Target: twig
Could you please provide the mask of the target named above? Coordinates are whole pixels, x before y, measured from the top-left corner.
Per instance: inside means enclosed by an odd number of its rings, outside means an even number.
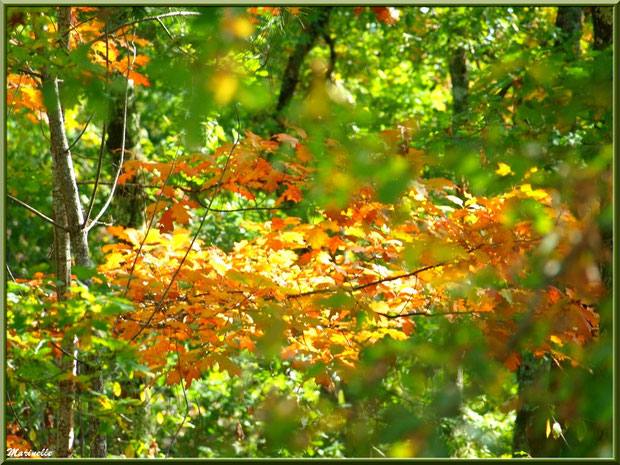
[[[428,270],[446,265],[445,261],[441,263],[424,267],[409,273],[383,278],[379,280],[364,284],[352,287],[349,291],[355,291],[370,287],[386,282],[394,281],[394,280],[411,277]],[[327,288],[325,289],[318,289],[296,294],[291,294],[286,297],[288,299],[295,299],[312,295],[323,294],[337,292],[339,288]]]
[[[161,26],[172,41],[174,41],[176,40],[165,25],[158,16],[155,19]]]
[[[9,107],[7,117],[10,116],[14,108],[13,105],[17,97],[17,93],[20,91],[22,80],[23,75],[20,75],[20,76],[17,87],[13,93],[13,97],[9,105]]]
[[[107,126],[106,122],[107,116],[107,111],[103,121],[100,150],[98,160],[97,170],[93,190],[86,213],[82,228],[86,227],[91,215],[98,187],[100,180],[103,156],[104,152],[106,133]],[[105,56],[106,62],[106,94],[108,93],[109,81],[109,43],[108,36],[106,33],[106,52]],[[105,28],[107,34],[108,22],[106,18]]]
[[[189,56],[190,58],[195,59],[195,56],[181,47],[180,45],[176,43],[176,39],[171,33],[159,17],[155,17],[156,20],[161,26],[172,41],[174,46],[180,51],[185,54]]]
[[[178,344],[178,337],[176,340],[177,364],[177,368],[179,372],[180,382],[185,401],[186,407],[183,419],[181,423],[177,429],[169,445],[166,455],[167,456],[169,455],[171,448],[175,441],[187,418],[189,411],[189,403],[188,401],[184,383],[181,373],[180,356]]]
[[[387,318],[392,319],[405,317],[422,316],[430,317],[450,315],[462,315],[471,314],[490,313],[483,311],[462,311],[464,312],[454,311],[444,312],[432,313],[424,311],[418,312],[410,312],[402,314],[395,314],[391,315],[387,314],[379,313],[378,314]]]
[[[103,121],[102,134],[99,154],[95,181],[89,204],[87,208],[84,220],[82,227],[86,227],[91,215],[95,200],[98,187],[100,182],[102,163],[104,152],[105,143],[106,127],[106,121]]]
[[[179,12],[173,12],[155,16],[140,19],[128,22],[118,26],[107,32],[90,41],[88,45],[95,43],[98,41],[122,28],[144,22],[151,21],[163,18],[177,16],[197,16],[202,14],[198,12],[182,11]]]
[[[177,145],[177,150],[169,171],[169,172],[159,193],[156,201],[154,210],[149,222],[148,226],[135,257],[130,271],[128,276],[132,276],[135,270],[135,267],[139,258],[144,245],[147,239],[149,233],[152,227],[159,203],[162,197],[163,197],[163,193],[171,176],[172,176],[177,159],[180,152],[180,146],[181,148],[180,141]],[[125,298],[129,289],[130,285],[130,280],[128,280],[127,286],[124,291],[123,298]]]
[[[6,263],[6,269],[10,277],[13,282],[16,282],[16,280],[9,267],[8,263]]]
[[[69,147],[67,150],[70,151],[81,138],[85,131],[88,127],[94,115],[94,112],[89,118],[84,127],[80,133],[74,141]]]
[[[11,397],[8,390],[7,390],[6,394],[7,394],[8,401],[12,412],[20,428],[23,432],[25,438],[32,448],[33,452],[34,451],[40,450],[33,442],[30,438],[28,433],[27,432],[24,428],[13,406],[13,401],[12,403]]]
[[[78,363],[88,367],[92,369],[96,368],[95,366],[88,363],[80,359],[74,355],[68,352],[61,347],[59,346],[51,340],[49,340],[50,344],[60,351],[64,354],[72,358],[78,362]]]
[[[220,189],[225,172],[226,173],[230,160],[235,149],[239,143],[240,137],[240,122],[237,110],[237,134],[236,139],[229,153],[224,167],[218,180],[217,186],[203,215],[201,221],[195,234],[180,263],[174,273],[157,306],[146,321],[135,335],[130,340],[130,342],[136,339],[138,336],[151,321],[161,308],[168,294],[191,250],[200,233],[210,211],[212,204]]]
[[[65,231],[69,231],[69,229],[61,225],[29,205],[13,196],[7,193],[7,197],[12,200],[16,203],[30,211],[56,227],[61,229]]]

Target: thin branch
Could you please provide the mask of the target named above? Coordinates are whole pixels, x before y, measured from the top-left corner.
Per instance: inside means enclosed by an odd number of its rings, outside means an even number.
[[[203,227],[207,217],[211,209],[213,202],[219,191],[233,153],[240,141],[240,122],[237,110],[237,134],[236,139],[229,153],[224,167],[218,180],[217,186],[203,215],[197,230],[179,265],[175,271],[157,306],[146,321],[135,335],[130,339],[130,343],[137,338],[148,324],[152,321],[153,317],[159,312],[163,305],[166,298],[182,267],[194,245]]]
[[[69,231],[68,228],[61,225],[29,205],[13,196],[7,193],[7,197],[12,200],[16,203],[30,211],[56,227],[61,229],[65,231]]]
[[[161,26],[172,41],[174,41],[176,40],[174,36],[173,36],[165,25],[158,16],[155,19]]]
[[[181,423],[177,429],[170,443],[167,451],[165,456],[169,456],[170,451],[172,446],[176,440],[176,439],[186,420],[189,413],[189,404],[185,388],[184,381],[181,375],[180,355],[179,350],[178,343],[178,339],[176,339],[177,364],[177,368],[179,372],[180,379],[180,383],[182,388],[183,395],[185,400],[186,408],[183,419]]]
[[[135,257],[130,271],[128,276],[132,276],[135,270],[135,267],[140,256],[144,245],[154,222],[155,215],[157,214],[157,210],[160,201],[163,196],[163,193],[171,176],[172,176],[177,159],[180,152],[180,146],[181,148],[180,141],[177,145],[177,150],[169,171],[169,172],[159,193],[156,201],[154,210],[149,222],[148,226]],[[128,280],[127,286],[124,291],[123,298],[125,298],[129,289],[130,285],[130,280]]]
[[[180,51],[185,54],[189,56],[190,58],[195,59],[195,56],[181,47],[180,45],[176,43],[176,39],[171,33],[159,17],[155,17],[156,20],[161,26],[172,41],[174,46]]]
[[[94,115],[94,112],[89,118],[84,127],[80,133],[74,141],[69,147],[67,150],[71,150],[75,145],[81,138],[84,133],[88,127]]]
[[[13,402],[10,395],[8,389],[6,393],[7,395],[8,401],[12,412],[20,428],[23,432],[24,433],[24,437],[30,445],[31,446],[33,451],[41,450],[33,443],[33,442],[30,438],[28,433],[24,428],[13,406]]]
[[[43,127],[43,121],[41,116],[41,112],[39,110],[39,126],[42,134],[45,139],[51,144],[51,139],[45,133],[45,131]]]
[[[34,78],[42,79],[43,76],[41,74],[29,69],[25,69],[21,68],[18,70],[21,74],[22,73],[26,74]]]
[[[64,354],[70,357],[80,364],[81,364],[88,367],[92,369],[96,368],[95,366],[88,363],[80,359],[74,355],[68,352],[61,347],[59,346],[51,340],[49,340],[49,343]]]
[[[446,265],[445,261],[441,263],[424,267],[409,273],[384,278],[368,283],[352,287],[349,291],[355,291],[374,286],[383,283],[414,276],[425,271],[435,268]],[[295,299],[307,296],[337,292],[340,288],[328,288],[324,289],[318,289],[296,294],[291,294],[286,297],[288,299]]]
[[[106,127],[106,122],[104,121],[103,123],[99,157],[97,166],[96,177],[93,189],[82,227],[86,226],[90,218],[94,204],[98,187],[100,182],[102,163],[104,152],[105,143]]]
[[[270,211],[287,210],[293,208],[292,206],[286,207],[262,207],[256,206],[254,207],[242,207],[231,209],[222,209],[210,208],[210,211],[218,213],[225,213],[247,211]],[[207,204],[202,201],[197,195],[193,196],[193,197],[200,206],[207,209]]]
[[[134,45],[134,53],[133,60],[130,64],[130,57],[129,52],[127,58],[127,65],[124,102],[124,104],[122,138],[121,151],[121,155],[116,174],[109,197],[99,213],[88,227],[86,227],[86,232],[96,225],[98,221],[108,208],[114,196],[119,177],[121,172],[124,161],[126,138],[127,115],[128,109],[129,79],[129,73],[136,58],[136,49]],[[134,39],[135,37],[135,29],[134,31]]]
[[[393,319],[406,317],[423,316],[430,317],[452,315],[464,315],[471,314],[490,313],[483,311],[463,311],[465,312],[455,311],[432,313],[424,311],[417,312],[411,312],[400,314],[392,314],[394,315],[379,313],[378,314],[385,317],[389,319]]]
[[[89,42],[88,45],[95,43],[107,36],[114,33],[118,30],[129,26],[134,25],[139,23],[151,21],[163,18],[177,16],[198,16],[202,14],[198,12],[183,11],[178,12],[173,12],[155,16],[140,19],[128,22],[114,28],[110,31],[101,35],[94,39]]]
[[[17,97],[17,93],[20,91],[22,80],[23,75],[20,75],[20,76],[17,87],[13,93],[13,97],[9,105],[9,107],[7,117],[10,116],[14,108],[13,105]],[[8,92],[9,88],[8,90],[7,88],[7,94]]]
[[[92,193],[85,216],[84,222],[82,228],[86,227],[91,215],[101,175],[102,162],[103,158],[105,144],[107,124],[107,112],[105,113],[103,123],[100,148],[96,176]],[[108,21],[107,18],[105,22],[106,40],[106,51],[105,55],[106,65],[106,95],[108,94],[109,82],[109,42],[107,33],[108,29]]]
[[[11,271],[9,266],[7,262],[6,265],[5,263],[6,269],[10,277],[13,282],[16,282],[16,280],[12,272]]]

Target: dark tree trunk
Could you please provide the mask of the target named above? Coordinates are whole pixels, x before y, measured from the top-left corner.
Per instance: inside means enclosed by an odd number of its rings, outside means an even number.
[[[125,161],[142,159],[142,148],[140,142],[140,132],[141,128],[139,114],[135,109],[135,89],[130,87],[128,96],[127,115],[126,125],[124,121],[125,107],[125,100],[124,93],[120,93],[113,98],[108,125],[108,134],[106,142],[106,147],[111,154],[115,164],[119,164],[123,141],[123,127],[125,127],[125,152],[124,157]],[[125,227],[140,228],[144,223],[145,219],[144,208],[146,195],[142,186],[145,182],[143,174],[139,171],[131,185],[119,185],[115,195],[116,209],[115,222]]]
[[[449,60],[449,69],[452,88],[453,106],[453,112],[454,116],[467,111],[468,89],[469,80],[468,82],[467,64],[466,52],[463,47],[458,47],[453,52]]]
[[[519,386],[519,404],[515,423],[513,439],[513,457],[518,457],[526,454],[532,457],[558,457],[562,449],[562,439],[554,438],[551,434],[547,437],[546,431],[547,421],[553,423],[552,414],[553,399],[550,391],[551,369],[551,362],[547,359],[537,359],[532,355],[528,353],[522,355],[522,362],[517,371],[517,378]]]
[[[602,50],[609,46],[613,41],[613,6],[606,7],[599,6],[597,7],[592,7],[592,16],[594,36],[594,41],[593,48],[596,50]]]
[[[580,54],[580,42],[582,29],[583,15],[583,7],[571,7],[563,6],[558,8],[555,26],[560,29],[560,34],[556,41],[556,47],[560,48],[564,48],[567,52],[570,51],[576,56]]]
[[[304,25],[304,29],[299,38],[296,48],[289,58],[283,77],[280,92],[276,109],[278,113],[287,105],[293,96],[294,92],[299,80],[299,73],[305,57],[312,48],[317,38],[325,33],[332,7],[316,7],[316,15],[308,24]]]

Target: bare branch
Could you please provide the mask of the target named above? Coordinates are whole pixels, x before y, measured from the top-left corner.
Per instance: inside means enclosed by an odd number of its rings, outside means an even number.
[[[108,208],[114,196],[119,177],[121,172],[124,161],[126,138],[127,117],[128,105],[129,83],[129,73],[136,58],[136,49],[134,45],[133,61],[130,64],[130,55],[127,56],[127,69],[125,77],[126,79],[124,101],[123,124],[122,134],[121,155],[117,170],[110,194],[101,210],[90,225],[85,228],[87,232],[96,225],[98,221]],[[134,31],[134,39],[135,37],[135,29]],[[105,37],[108,37],[106,33]],[[103,145],[103,139],[102,141],[102,147]],[[101,150],[102,153],[103,148]]]
[[[37,210],[24,202],[9,194],[7,194],[7,197],[12,200],[16,203],[30,211],[56,227],[66,231],[69,229],[59,224],[52,219]]]
[[[441,263],[427,266],[405,274],[393,276],[381,279],[368,283],[359,285],[351,288],[349,291],[355,291],[374,286],[383,283],[393,281],[399,279],[415,276],[425,271],[445,265],[448,263],[443,262]],[[327,294],[337,292],[340,288],[328,288],[324,289],[318,289],[301,293],[288,295],[286,299],[295,299],[312,295]]]
[[[134,272],[136,264],[138,260],[149,233],[152,227],[159,203],[163,195],[164,190],[170,178],[173,173],[177,158],[180,152],[180,142],[177,146],[177,150],[168,174],[165,180],[162,188],[158,195],[153,213],[149,221],[149,223],[143,239],[142,240],[139,248],[134,259],[129,275],[132,276]],[[130,284],[129,280],[124,292],[123,297],[126,297]]]
[[[457,311],[443,312],[432,313],[424,311],[420,311],[418,312],[411,312],[400,314],[389,314],[377,313],[380,315],[390,319],[419,316],[432,317],[438,316],[455,315],[480,314],[481,313],[490,313],[483,311],[467,311],[461,312]]]
[[[24,428],[17,413],[14,408],[13,403],[13,402],[9,393],[9,389],[6,392],[9,405],[16,421],[24,434],[24,437],[30,445],[34,451],[39,450],[40,450],[33,442],[30,438],[28,433]]]
[[[106,126],[107,111],[103,123],[99,155],[96,176],[92,193],[86,213],[83,227],[85,227],[89,220],[92,212],[101,175],[102,162],[103,158],[105,143],[107,124]],[[107,33],[108,27],[108,22],[106,18],[105,24],[106,36],[106,51],[105,55],[106,65],[106,94],[108,93],[109,81],[109,42]],[[97,224],[96,220],[93,224]]]
[[[75,145],[81,138],[85,131],[88,127],[94,115],[94,112],[89,118],[85,125],[80,133],[74,141],[69,147],[68,150],[71,150]]]
[[[99,36],[88,43],[89,45],[94,43],[115,32],[120,29],[140,23],[145,22],[156,20],[163,18],[171,17],[176,16],[195,16],[202,15],[198,12],[181,11],[177,12],[173,12],[155,16],[140,19],[128,22],[118,26],[107,32]]]
[[[175,441],[180,431],[184,425],[188,415],[189,415],[189,404],[187,396],[185,387],[184,380],[181,375],[181,371],[179,347],[178,338],[176,340],[177,366],[179,372],[180,380],[181,385],[186,407],[184,414],[183,419],[181,423],[177,429],[170,443],[165,456],[169,456],[171,448]]]

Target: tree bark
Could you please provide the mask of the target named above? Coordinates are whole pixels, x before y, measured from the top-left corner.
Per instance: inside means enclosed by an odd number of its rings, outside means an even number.
[[[54,229],[55,249],[55,263],[57,278],[60,283],[57,289],[58,300],[62,300],[64,293],[71,283],[71,253],[77,265],[91,267],[87,233],[84,227],[84,217],[75,175],[72,158],[66,134],[64,116],[60,95],[59,76],[42,69],[42,89],[49,125],[53,175],[53,208],[55,219],[62,226],[68,228],[68,233],[60,228]],[[59,386],[60,394],[57,417],[56,456],[61,457],[73,457],[74,432],[75,384],[72,375],[76,376],[77,368],[75,355],[77,340],[74,336],[70,340],[64,340],[62,344],[63,353],[59,365],[62,371],[71,378],[60,381]],[[70,50],[69,34],[65,34],[71,26],[71,7],[59,7],[57,19],[60,43],[66,52]]]
[[[70,380],[64,380],[59,383],[60,395],[57,414],[56,443],[56,453],[58,457],[71,457],[73,453],[74,423],[74,400],[73,395],[76,385]],[[59,283],[56,290],[59,302],[63,299],[71,278],[70,236],[68,232],[55,226],[54,231],[54,247],[56,279]],[[59,225],[66,227],[67,223],[66,212],[58,178],[58,172],[54,157],[52,161],[53,179],[53,192],[52,190],[54,219]],[[62,353],[58,367],[65,373],[74,373],[77,368],[74,359]],[[62,349],[70,354],[75,350],[74,340],[68,340],[61,345]]]
[[[613,41],[613,7],[603,7],[600,6],[596,7],[592,7],[592,14],[594,37],[594,41],[593,48],[596,50],[602,50],[609,46]]]
[[[139,113],[135,111],[135,89],[130,86],[128,100],[126,125],[124,120],[125,110],[125,101],[124,94],[116,95],[112,102],[108,127],[108,136],[106,142],[107,149],[112,154],[112,158],[116,163],[120,163],[120,154],[123,143],[123,130],[125,126],[125,161],[142,159],[142,148],[140,142],[140,132],[141,128]],[[139,228],[143,225],[145,220],[144,207],[146,195],[142,186],[145,182],[143,174],[139,171],[135,178],[135,182],[130,185],[123,185],[117,190],[116,199],[117,213],[115,219],[117,223],[123,226],[133,228]]]
[[[562,448],[561,439],[556,439],[551,435],[547,436],[546,431],[547,419],[553,423],[551,408],[553,401],[550,390],[551,364],[548,359],[537,359],[532,355],[528,353],[522,355],[522,362],[517,371],[519,405],[515,422],[513,441],[513,457],[520,457],[523,453],[533,457],[558,457]]]
[[[458,47],[453,52],[449,60],[449,68],[452,87],[453,107],[453,112],[454,116],[464,112],[467,108],[468,92],[468,78],[466,52],[463,47]]]
[[[568,49],[569,45],[572,52],[577,57],[580,53],[580,44],[583,16],[583,7],[566,7],[562,6],[558,8],[555,26],[560,29],[560,35],[556,41],[556,47]]]
[[[302,33],[293,54],[289,58],[282,80],[280,92],[276,109],[278,113],[289,103],[293,95],[299,79],[299,73],[305,57],[312,48],[317,38],[324,33],[328,23],[332,7],[317,7],[316,17],[311,20]]]

